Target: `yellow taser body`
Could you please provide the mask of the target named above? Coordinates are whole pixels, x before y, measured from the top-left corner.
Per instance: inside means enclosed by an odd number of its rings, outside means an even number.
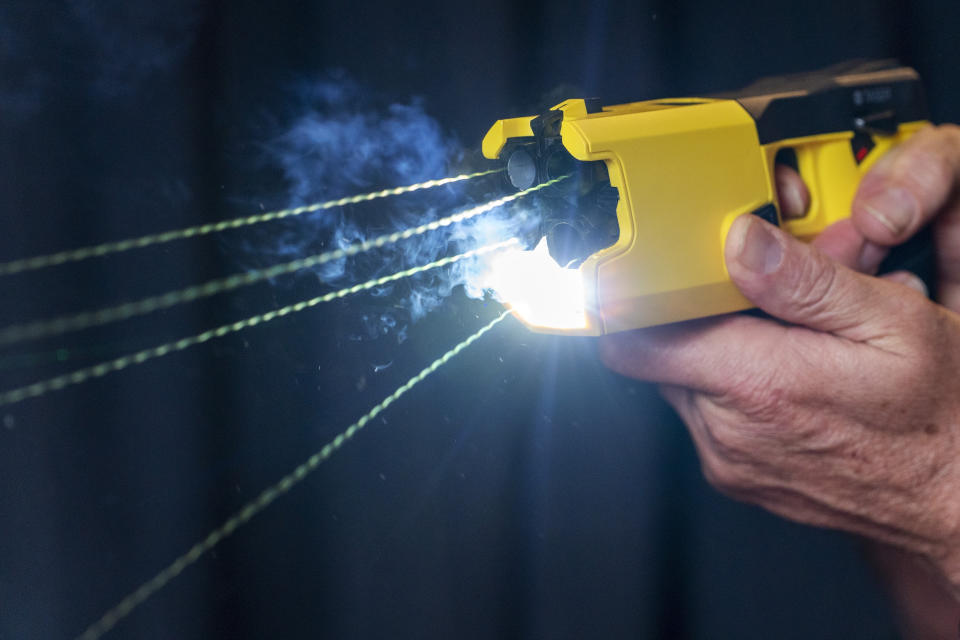
[[[527,323],[534,331],[581,335],[598,335],[731,312],[752,307],[729,279],[723,254],[726,235],[735,217],[754,212],[808,241],[827,226],[850,215],[851,203],[861,177],[883,154],[925,125],[926,110],[917,73],[901,66],[865,72],[862,67],[853,72],[819,74],[763,81],[734,97],[656,100],[605,107],[590,114],[585,100],[569,100],[550,110],[563,112],[559,132],[564,148],[581,162],[602,161],[619,196],[616,212],[620,235],[613,244],[587,257],[579,267],[584,287],[585,322],[583,327],[559,329]],[[802,219],[780,221],[774,177],[775,158],[782,149],[790,149],[811,194],[811,207]],[[534,137],[533,117],[497,121],[483,141],[483,153],[497,159],[509,140]]]

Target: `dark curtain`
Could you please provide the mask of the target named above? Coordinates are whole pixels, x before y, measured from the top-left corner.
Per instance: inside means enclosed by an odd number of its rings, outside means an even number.
[[[802,527],[721,497],[705,484],[687,434],[653,388],[618,378],[599,366],[593,341],[533,335],[509,321],[404,397],[297,488],[217,547],[118,625],[116,638],[492,638],[894,638],[893,611],[861,556],[859,541],[845,535]],[[320,77],[347,78],[376,100],[419,105],[463,150],[474,150],[495,118],[534,113],[570,95],[600,96],[607,103],[712,92],[742,86],[759,76],[809,70],[852,58],[897,58],[922,72],[935,120],[959,121],[960,3],[929,1],[706,2],[702,1],[400,3],[396,2],[78,2],[6,2],[0,11],[0,261],[237,216],[287,203],[288,185],[264,148],[302,106],[289,89]],[[422,321],[376,337],[364,332],[362,315],[378,312],[375,299],[348,299],[0,410],[0,638],[50,638],[74,635],[433,359],[494,316],[498,308],[455,292]],[[237,271],[240,240],[213,236],[0,280],[2,325],[115,303]],[[63,338],[16,346],[0,353],[0,381],[9,388],[228,322],[325,290],[303,275]]]

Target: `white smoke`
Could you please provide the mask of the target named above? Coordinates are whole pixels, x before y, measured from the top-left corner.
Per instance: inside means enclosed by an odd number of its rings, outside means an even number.
[[[300,84],[293,93],[296,107],[287,124],[265,147],[267,159],[281,170],[288,189],[285,206],[295,206],[482,169],[489,165],[464,165],[465,150],[427,114],[423,102],[416,99],[401,103],[383,101],[340,72],[318,81]],[[243,245],[243,253],[259,266],[343,247],[374,237],[422,224],[503,195],[498,175],[479,179],[474,183],[456,183],[420,192],[319,212],[254,231],[257,239]],[[527,207],[515,205],[497,209],[462,223],[325,266],[315,272],[322,282],[339,288],[529,233],[536,220]],[[361,312],[359,319],[369,337],[394,333],[402,341],[407,326],[434,310],[461,285],[470,297],[481,298],[485,294],[477,280],[482,270],[476,260],[466,260],[363,293],[366,303],[375,302],[379,313]]]

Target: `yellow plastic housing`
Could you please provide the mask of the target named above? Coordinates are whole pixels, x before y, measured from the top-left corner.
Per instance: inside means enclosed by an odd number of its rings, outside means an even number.
[[[612,185],[620,191],[617,211],[620,233],[617,243],[590,256],[580,267],[586,296],[587,324],[581,329],[557,329],[526,324],[537,332],[579,335],[598,335],[736,311],[752,307],[728,278],[723,253],[726,235],[734,218],[769,204],[777,205],[773,172],[776,153],[787,146],[795,151],[801,174],[811,189],[812,204],[805,218],[785,222],[785,229],[807,241],[830,224],[848,216],[858,182],[879,156],[926,124],[920,121],[901,125],[895,135],[875,138],[875,146],[858,166],[852,154],[850,131],[790,139],[761,146],[754,120],[736,100],[687,98],[642,102],[606,107],[601,112],[588,114],[584,100],[569,100],[553,108],[563,111],[561,141],[572,156],[581,161],[605,161]],[[533,136],[530,117],[498,121],[485,136],[482,147],[485,157],[497,159],[509,138]]]

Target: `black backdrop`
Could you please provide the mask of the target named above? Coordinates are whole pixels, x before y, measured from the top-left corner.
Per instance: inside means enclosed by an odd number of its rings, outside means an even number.
[[[722,498],[705,485],[684,429],[650,388],[604,372],[589,340],[536,337],[510,321],[411,393],[300,486],[186,572],[114,630],[118,637],[471,637],[892,638],[892,615],[854,539],[801,527]],[[259,163],[261,142],[288,110],[290,82],[338,69],[391,101],[422,97],[424,109],[467,148],[475,147],[492,119],[538,110],[559,85],[611,102],[716,91],[745,84],[759,75],[801,71],[856,57],[897,57],[922,71],[936,120],[960,120],[960,84],[955,75],[960,7],[956,2],[614,2],[334,3],[176,0],[157,7],[127,3],[3,3],[0,16],[0,255],[6,259],[244,214],[255,194],[283,198],[276,171]],[[398,342],[395,335],[353,342],[357,313],[350,299],[0,411],[0,638],[70,637],[423,366],[497,313],[496,306],[454,295]],[[227,244],[210,238],[0,281],[0,319],[4,324],[156,292],[231,272],[236,266]],[[4,352],[0,372],[5,388],[257,312],[318,288],[305,280],[297,292],[266,285],[120,325]]]

